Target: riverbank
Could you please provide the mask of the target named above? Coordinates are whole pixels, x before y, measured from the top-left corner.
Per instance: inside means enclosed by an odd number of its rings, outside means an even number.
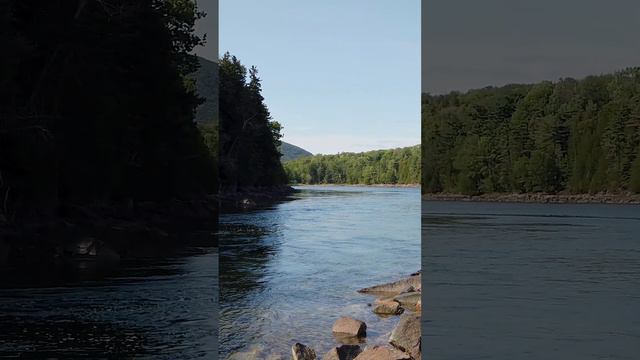
[[[422,199],[428,201],[458,201],[481,202],[529,203],[553,203],[580,204],[584,203],[613,204],[640,204],[640,194],[623,193],[617,194],[604,193],[590,194],[551,194],[533,193],[525,194],[503,193],[497,193],[477,195],[449,194],[450,193],[433,193],[431,194],[423,194]]]
[[[233,211],[246,210],[265,206],[280,201],[290,200],[292,195],[297,191],[293,187],[285,185],[281,186],[265,187],[252,187],[246,188],[236,191],[228,191],[222,192],[219,196],[220,209],[225,212]]]
[[[4,219],[0,224],[0,269],[16,269],[27,268],[45,271],[55,268],[89,264],[103,267],[111,267],[119,262],[121,258],[141,256],[153,256],[169,250],[192,238],[202,235],[203,244],[217,246],[216,236],[211,236],[217,229],[218,201],[216,196],[207,196],[200,199],[182,200],[174,199],[163,201],[126,202],[88,205],[68,204],[60,207],[53,215],[45,217],[34,217],[11,223]]]
[[[329,184],[292,184],[292,186],[316,186],[320,187],[325,186],[335,186],[356,187],[362,187],[385,188],[419,188],[422,186],[419,184],[344,184],[333,183]]]

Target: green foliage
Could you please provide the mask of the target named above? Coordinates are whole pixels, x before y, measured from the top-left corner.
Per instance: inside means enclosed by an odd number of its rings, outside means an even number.
[[[582,80],[562,79],[555,83],[547,81],[532,85],[512,85],[473,90],[463,94],[455,92],[445,95],[435,96],[422,94],[423,189],[427,192],[452,192],[471,194],[498,192],[534,192],[555,193],[563,191],[572,193],[633,191],[639,192],[638,147],[640,143],[640,68],[631,68],[609,75],[591,76]]]
[[[420,180],[420,146],[409,147],[390,150],[381,150],[358,153],[342,153],[335,155],[316,155],[286,162],[285,167],[289,180],[293,183],[316,184],[417,184]]]
[[[279,150],[282,127],[278,122],[272,120],[267,107],[261,94],[261,82],[256,68],[252,67],[248,70],[235,56],[226,53],[220,60],[219,65],[220,92],[219,101],[220,136],[219,153],[221,192],[231,192],[254,187],[266,187],[287,184],[286,174],[280,162],[280,155]]]

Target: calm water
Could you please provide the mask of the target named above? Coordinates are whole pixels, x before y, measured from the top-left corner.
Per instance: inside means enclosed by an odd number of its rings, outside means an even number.
[[[520,359],[638,359],[640,352],[640,207],[615,205],[557,205],[443,202],[429,201],[422,204],[424,306],[423,323],[423,346],[425,358],[437,360]]]
[[[313,347],[320,357],[336,343],[331,332],[332,323],[341,315],[348,315],[367,322],[368,342],[386,342],[388,335],[397,322],[397,317],[381,318],[372,313],[367,304],[373,301],[371,297],[355,292],[360,288],[397,279],[420,269],[420,195],[418,189],[351,187],[302,187],[297,199],[266,209],[237,214],[225,214],[221,216],[220,257],[220,354],[223,359],[234,353],[252,352],[261,357],[281,355],[288,359],[292,343],[300,342]]]
[[[55,284],[33,286],[33,279],[3,278],[0,289],[0,358],[59,359],[123,359],[136,358],[159,359],[214,359],[217,352],[217,279],[218,257],[216,248],[199,246],[181,249],[179,254],[171,257],[150,259],[138,259],[123,263],[116,273],[100,280],[56,279]]]

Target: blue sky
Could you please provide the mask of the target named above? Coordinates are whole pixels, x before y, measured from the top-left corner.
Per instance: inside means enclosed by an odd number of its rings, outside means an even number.
[[[219,52],[228,51],[247,66],[256,65],[263,85],[263,95],[273,117],[284,126],[284,140],[315,153],[329,154],[350,151],[355,152],[420,144],[420,0],[335,0],[313,1],[275,0],[219,0]]]

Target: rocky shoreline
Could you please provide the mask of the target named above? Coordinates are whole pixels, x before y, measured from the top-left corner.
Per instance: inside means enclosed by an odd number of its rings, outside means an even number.
[[[422,194],[422,199],[428,201],[456,201],[479,202],[527,203],[547,203],[570,204],[589,204],[593,203],[604,204],[630,204],[635,205],[640,204],[640,194],[622,193],[572,194],[554,194],[532,193],[526,194],[504,193],[497,193],[476,195],[449,194],[445,193]]]
[[[377,297],[373,304],[367,304],[377,316],[393,316],[398,318],[397,324],[389,336],[387,344],[375,344],[362,346],[367,336],[367,324],[360,320],[347,316],[343,316],[335,320],[331,330],[333,337],[340,345],[332,348],[322,356],[321,360],[421,360],[421,273],[419,271],[400,280],[361,289],[357,292]],[[320,358],[313,348],[299,342],[293,344],[291,348],[291,359],[296,360],[316,360]],[[281,360],[285,357],[275,354],[267,354],[260,351],[250,351],[231,354],[227,360],[253,360],[258,359]]]

